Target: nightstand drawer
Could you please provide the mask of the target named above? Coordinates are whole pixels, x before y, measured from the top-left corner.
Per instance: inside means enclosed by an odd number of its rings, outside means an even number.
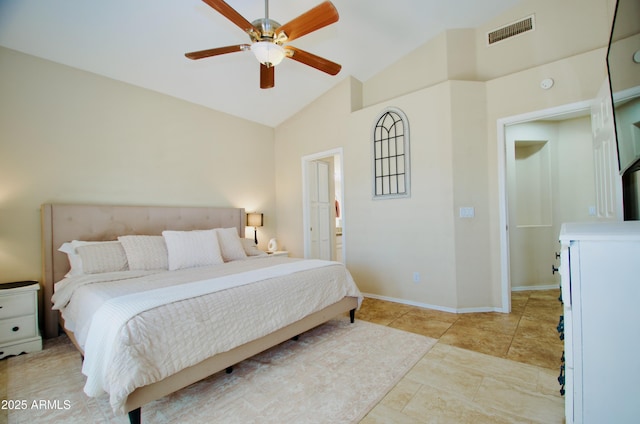
[[[35,315],[29,315],[20,317],[7,319],[0,321],[0,343],[3,343],[37,336],[36,335],[36,319]]]
[[[32,291],[18,294],[5,296],[0,296],[0,319],[8,318],[32,314],[34,313],[34,295]]]

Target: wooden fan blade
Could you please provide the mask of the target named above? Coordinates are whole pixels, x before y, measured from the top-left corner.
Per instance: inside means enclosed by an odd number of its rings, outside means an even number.
[[[263,89],[273,88],[275,86],[274,77],[275,72],[275,67],[272,66],[268,67],[264,64],[260,64],[260,88]]]
[[[248,33],[256,28],[251,24],[251,23],[225,2],[221,0],[202,0],[207,4],[214,9],[224,16],[244,31]]]
[[[242,44],[240,45],[236,45],[223,47],[204,50],[187,53],[184,55],[188,58],[194,60],[205,58],[218,55],[242,51],[251,46],[246,44]]]
[[[330,1],[326,1],[278,28],[275,35],[283,33],[287,36],[287,41],[291,41],[302,36],[338,21],[339,17],[337,10]]]
[[[335,75],[339,73],[341,69],[341,65],[338,64],[321,57],[291,46],[286,46],[284,49],[291,53],[287,56],[292,59],[331,75]]]

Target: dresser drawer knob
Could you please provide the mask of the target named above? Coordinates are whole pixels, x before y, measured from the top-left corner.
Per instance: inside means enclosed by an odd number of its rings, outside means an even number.
[[[20,328],[17,326],[16,326],[12,328],[12,331],[15,332],[19,331]]]

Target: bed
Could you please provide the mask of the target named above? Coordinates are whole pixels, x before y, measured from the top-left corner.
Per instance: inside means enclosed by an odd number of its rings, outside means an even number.
[[[87,377],[85,392],[93,396],[108,391],[114,413],[128,413],[131,423],[140,422],[142,406],[220,371],[227,370],[243,360],[302,333],[339,315],[349,313],[352,321],[362,297],[345,267],[335,262],[272,257],[256,250],[244,237],[246,215],[242,208],[175,207],[45,204],[41,208],[43,257],[44,337],[55,337],[64,330],[84,357],[83,372]],[[213,235],[219,242],[217,256],[210,264],[209,247],[189,251],[181,247]],[[161,239],[166,251],[167,263],[151,266],[149,244],[157,247]],[[78,270],[68,249],[83,258],[84,270]],[[123,251],[126,264],[121,267]]]

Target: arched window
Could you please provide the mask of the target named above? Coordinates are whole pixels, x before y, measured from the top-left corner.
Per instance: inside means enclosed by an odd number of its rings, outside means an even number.
[[[410,196],[410,165],[409,142],[409,127],[407,117],[399,108],[387,108],[379,115],[373,130],[373,198],[393,198]]]

